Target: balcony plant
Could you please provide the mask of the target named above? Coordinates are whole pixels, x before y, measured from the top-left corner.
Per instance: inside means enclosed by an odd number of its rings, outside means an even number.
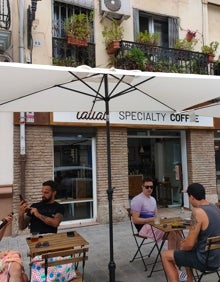
[[[65,33],[67,37],[67,43],[70,44],[75,45],[79,47],[84,47],[88,45],[88,41],[87,43],[88,38],[91,34],[92,33],[91,24],[93,20],[93,12],[90,12],[89,16],[83,13],[77,14],[75,14],[67,19],[66,20],[64,24],[64,27]]]
[[[190,30],[188,30],[186,34],[186,39],[189,43],[190,42],[196,37],[196,32],[194,32]]]
[[[177,39],[174,44],[174,48],[173,46],[174,49],[179,49],[184,50],[193,51],[195,46],[197,42],[197,40],[195,39],[190,40],[192,41],[187,41],[187,39],[185,38],[183,39]]]
[[[106,50],[109,55],[114,54],[119,50],[120,46],[120,40],[122,40],[124,33],[124,28],[118,24],[116,20],[112,20],[110,25],[108,26],[104,26],[104,28],[102,32],[103,38],[104,36],[104,41],[106,46]]]
[[[143,32],[138,32],[137,37],[137,43],[146,44],[153,46],[158,46],[159,40],[159,33],[150,33],[150,32],[146,30]]]
[[[123,54],[119,53],[116,58],[116,66],[119,68],[130,70],[138,69],[139,70],[145,71],[146,69],[147,58],[146,57],[144,53],[140,48],[135,47],[131,49],[126,51],[125,54],[121,55]]]
[[[54,56],[53,61],[53,65],[60,66],[76,67],[77,66],[72,57],[70,56],[68,57],[61,57],[57,58],[59,57],[55,58]]]
[[[215,41],[213,41],[208,45],[203,45],[201,50],[203,54],[204,53],[208,55],[208,60],[209,62],[213,62],[215,55],[219,45],[219,42]]]

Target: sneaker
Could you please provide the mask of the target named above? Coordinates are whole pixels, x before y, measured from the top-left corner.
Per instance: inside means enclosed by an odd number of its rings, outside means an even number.
[[[187,274],[184,272],[180,271],[179,276],[179,280],[180,282],[184,282],[187,281]]]

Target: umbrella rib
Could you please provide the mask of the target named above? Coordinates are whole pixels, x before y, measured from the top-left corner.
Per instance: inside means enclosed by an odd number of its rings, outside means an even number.
[[[46,90],[52,89],[53,88],[57,86],[55,85],[53,86],[52,86],[45,88],[41,90],[35,91],[19,97],[15,98],[11,100],[10,100],[0,103],[0,106],[7,104],[8,104],[15,101],[22,100],[24,98],[37,94]]]
[[[111,93],[113,93],[113,92],[120,82],[122,81],[129,86],[128,88],[122,91],[111,96],[110,95],[110,99],[112,99],[120,96],[125,95],[128,93],[132,92],[134,89],[138,91],[148,97],[156,101],[165,106],[169,109],[173,111],[177,111],[171,107],[165,103],[164,103],[156,98],[145,92],[137,87],[138,86],[142,84],[151,80],[152,79],[156,78],[156,76],[153,76],[144,80],[140,82],[135,85],[131,85],[125,81],[123,81],[124,75],[118,82]],[[113,75],[111,76],[115,77],[116,79],[118,78]]]
[[[66,86],[61,85],[57,85],[57,87],[64,89],[69,91],[78,93],[84,95],[95,98],[96,100],[97,97],[92,94],[87,93],[76,89],[72,89]],[[94,92],[98,94],[100,93]],[[99,99],[101,100],[100,97]]]
[[[96,76],[101,74],[93,74],[89,76],[85,77],[84,78],[84,79],[81,78],[74,73],[70,71],[69,73],[75,77],[77,82],[78,80],[80,81],[87,87],[91,90],[96,93],[96,97],[94,97],[94,96],[90,94],[90,96],[95,98],[95,100],[98,95],[100,99],[101,100],[105,100],[104,96],[99,93],[99,90],[103,81],[104,76],[102,74],[102,80],[101,78],[100,84],[98,88],[98,91],[97,91],[86,82],[83,80],[86,79]]]

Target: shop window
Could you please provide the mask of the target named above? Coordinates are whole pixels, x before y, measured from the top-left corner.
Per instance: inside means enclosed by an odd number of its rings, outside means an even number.
[[[93,184],[92,161],[92,143],[91,139],[80,136],[78,137],[54,137],[54,178],[58,188],[57,197],[57,201],[64,205],[65,211],[64,221],[69,220],[79,220],[93,217]]]

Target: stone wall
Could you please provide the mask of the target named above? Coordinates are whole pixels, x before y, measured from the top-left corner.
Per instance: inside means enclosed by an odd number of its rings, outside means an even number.
[[[208,200],[215,203],[218,201],[217,191],[216,184],[216,173],[215,162],[214,139],[214,132],[209,130],[191,130],[187,132],[187,147],[188,169],[188,180],[189,184],[193,182],[198,182],[204,185],[206,189],[207,197]]]
[[[112,187],[114,188],[113,197],[113,219],[115,222],[125,220],[127,217],[127,213],[126,209],[128,206],[128,169],[127,146],[127,128],[111,128],[111,157]],[[97,221],[103,223],[108,223],[108,216],[109,212],[108,207],[108,197],[106,191],[108,188],[107,161],[106,156],[106,128],[97,128],[97,142],[96,146],[97,154],[97,186],[98,212]]]
[[[24,197],[27,199],[29,204],[41,200],[41,184],[45,181],[53,178],[53,134],[52,127],[48,126],[26,126],[26,158],[22,160],[25,162],[25,188],[23,187],[25,191]],[[19,126],[15,126],[14,133],[14,175],[13,198],[13,209],[17,217],[17,213],[19,204],[19,196],[21,189],[21,159],[19,155],[20,146],[19,142],[19,137],[20,131]],[[18,233],[18,226],[16,221],[13,229],[13,233]]]

